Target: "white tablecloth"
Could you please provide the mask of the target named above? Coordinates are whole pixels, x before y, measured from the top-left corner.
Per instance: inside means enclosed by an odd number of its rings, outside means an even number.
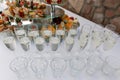
[[[1,40],[0,43],[0,80],[18,80],[16,76],[9,68],[9,64],[11,61],[12,60],[16,57],[19,56],[24,56],[29,57],[30,55],[29,53],[30,51],[26,52],[23,51],[21,47],[20,49],[20,45],[17,46],[17,50],[13,51],[11,51],[5,47],[5,46]],[[115,77],[110,76],[108,77],[102,74],[103,73],[98,73],[92,76],[87,75],[85,72],[81,72],[80,76],[78,78],[74,78],[70,76],[65,76],[64,74],[64,77],[59,80],[120,80],[120,77],[119,79]],[[80,23],[80,27],[84,24],[88,24],[92,26],[95,26],[96,24],[88,20],[73,13],[69,11],[64,9],[66,14],[69,14],[67,15],[72,16],[78,19]],[[119,40],[113,49],[109,51],[102,53],[100,54],[103,56],[112,55],[116,56],[120,56],[120,40]],[[49,73],[49,75],[48,73],[49,77],[45,76],[47,77],[43,80],[57,80],[52,77],[50,76],[53,74]],[[36,56],[40,56],[42,55],[36,54],[33,55]],[[34,49],[32,49],[31,48],[31,52],[33,50],[34,53]]]

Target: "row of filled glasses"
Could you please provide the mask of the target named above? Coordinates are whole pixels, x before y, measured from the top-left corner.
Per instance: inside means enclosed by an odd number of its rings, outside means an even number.
[[[23,28],[15,28],[14,32],[15,34],[15,35],[11,32],[7,31],[9,32],[6,31],[2,34],[0,35],[4,37],[2,38],[4,43],[8,49],[13,50],[15,50],[16,46],[16,41],[18,41],[21,45],[23,49],[23,50],[28,51],[30,48],[31,43],[34,43],[35,44],[37,49],[40,51],[42,51],[44,48],[45,44],[51,44],[52,51],[56,51],[58,49],[58,45],[64,40],[65,40],[68,52],[69,51],[71,50],[74,43],[74,38],[77,34],[77,29],[70,29],[68,33],[67,34],[65,30],[56,30],[55,34],[53,34],[51,30],[47,29],[39,31],[38,27],[35,27],[38,25],[33,25],[35,24],[29,26],[31,27],[28,28],[31,28],[27,30]]]
[[[94,27],[94,28],[91,33],[92,37],[91,35],[91,49],[92,51],[97,49],[103,45],[102,48],[103,46],[103,50],[106,51],[111,50],[115,45],[118,41],[120,37],[120,35],[119,34],[115,32],[116,28],[116,26],[112,24],[109,24],[104,27],[106,28],[101,27],[101,25],[98,27]]]
[[[101,72],[102,74],[110,77],[111,76],[118,76],[119,78],[120,65],[120,61],[119,63],[120,58],[113,56],[108,56],[104,61],[100,56],[96,55],[92,55],[92,56],[87,57],[89,58],[78,56],[73,56],[69,58],[58,57],[54,57],[50,59],[46,59],[45,57],[35,57],[31,59],[31,60],[25,57],[18,57],[11,61],[10,65],[10,69],[15,73],[19,79],[21,79],[30,80],[26,78],[28,78],[32,79],[32,80],[36,78],[40,79],[42,78],[43,80],[46,76],[48,79],[51,75],[51,71],[52,72],[53,78],[59,78],[66,77],[63,75],[70,76],[71,76],[75,78],[81,75],[81,73],[85,72],[88,75],[93,76],[98,73]]]
[[[114,47],[118,40],[120,36],[118,34],[111,30],[106,27],[104,28],[100,26],[91,27],[91,26],[86,24],[82,26],[80,30],[79,28],[78,30],[73,28],[71,29],[67,32],[64,30],[56,30],[55,35],[53,35],[51,30],[47,29],[40,31],[40,34],[37,28],[34,28],[26,30],[23,28],[16,28],[15,31],[15,36],[9,32],[5,32],[4,32],[5,34],[7,33],[7,36],[2,34],[0,35],[4,37],[3,40],[4,44],[11,50],[15,50],[16,46],[16,39],[17,37],[17,39],[20,43],[22,47],[25,51],[28,51],[30,49],[30,45],[33,41],[35,43],[36,47],[39,51],[42,51],[44,48],[46,42],[47,46],[49,43],[51,46],[52,51],[56,51],[61,43],[64,42],[65,44],[61,45],[62,48],[66,43],[66,48],[67,51],[71,51],[75,43],[79,44],[76,46],[74,46],[79,48],[79,50],[84,50],[89,43],[90,43],[89,48],[90,51],[94,51],[96,50],[102,45],[104,51],[106,51],[110,50]],[[110,24],[106,26],[112,26],[112,27],[115,25]],[[14,37],[16,36],[16,38]]]

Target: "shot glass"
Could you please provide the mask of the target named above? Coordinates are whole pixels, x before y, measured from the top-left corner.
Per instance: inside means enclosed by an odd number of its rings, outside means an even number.
[[[60,42],[59,38],[55,37],[51,37],[50,39],[51,49],[52,51],[56,51],[58,48]]]

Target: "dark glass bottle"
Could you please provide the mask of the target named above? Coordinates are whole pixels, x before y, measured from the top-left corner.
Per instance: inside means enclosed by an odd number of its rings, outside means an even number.
[[[31,9],[33,9],[33,0],[31,0]]]

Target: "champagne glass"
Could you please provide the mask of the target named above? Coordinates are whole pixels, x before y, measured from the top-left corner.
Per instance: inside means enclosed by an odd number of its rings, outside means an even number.
[[[63,52],[64,48],[63,49],[64,45],[64,41],[66,37],[66,35],[65,24],[66,23],[62,22],[57,26],[59,27],[56,27],[56,35],[55,36],[59,38],[60,42],[59,44],[59,48],[56,53],[60,54],[61,55],[64,51]]]
[[[40,79],[44,77],[47,70],[48,64],[48,62],[45,58],[41,57],[36,57],[32,60],[31,64],[31,68],[34,73],[38,79]]]
[[[14,51],[16,47],[16,41],[14,37],[10,36],[9,36],[5,38],[4,38],[3,42],[6,46],[6,47],[12,51]]]
[[[14,29],[15,33],[16,36],[18,41],[22,38],[26,36],[26,32],[23,27],[19,28],[21,27],[17,27]]]
[[[7,48],[12,51],[15,51],[16,45],[16,40],[12,31],[8,29],[1,32],[1,39]]]
[[[82,26],[81,33],[79,40],[79,45],[80,49],[77,51],[81,51],[80,52],[84,50],[86,47],[88,43],[91,32],[91,28],[92,28],[90,25],[86,24]]]
[[[35,24],[30,24],[28,30],[28,36],[32,42],[33,41],[35,40],[32,40],[39,36],[38,26]]]
[[[65,37],[65,30],[61,29],[62,30],[58,29],[56,31],[56,35],[60,40],[61,43]]]
[[[2,41],[5,37],[9,36],[13,36],[14,37],[15,36],[12,30],[8,29],[5,29],[7,30],[2,30],[4,31],[0,32],[0,38]]]
[[[93,29],[91,35],[91,42],[90,40],[91,44],[90,47],[90,51],[93,52],[95,51],[100,47],[104,40],[104,33],[103,35],[104,31],[104,27],[103,29],[101,26],[97,26],[93,27]]]
[[[68,35],[69,35],[74,38],[77,34],[77,29],[76,29],[73,27],[69,30]]]
[[[44,23],[43,28],[46,28],[40,32],[42,32],[42,35],[45,39],[46,43],[49,43],[49,40],[52,35],[52,31],[48,29],[49,24],[45,24]]]
[[[51,27],[50,29],[48,28],[52,26],[49,24],[43,24],[41,32],[42,36],[45,40],[47,47],[46,45],[47,50],[45,51],[47,54],[51,53],[50,46],[49,45],[49,41],[53,34],[52,35]]]
[[[67,51],[70,52],[72,49],[74,44],[74,40],[73,37],[68,36],[65,40],[65,43]]]
[[[64,58],[56,57],[52,59],[50,63],[50,66],[53,73],[53,75],[55,78],[59,78],[62,77],[62,76],[64,73],[66,69],[67,65],[66,64],[66,60]]]
[[[12,71],[17,75],[18,79],[27,79],[29,77],[28,66],[28,61],[26,57],[18,57],[14,59],[13,59],[10,64],[9,66]]]
[[[114,47],[118,40],[120,36],[116,33],[110,30],[106,29],[105,30],[105,34],[104,32],[105,37],[103,45],[103,50],[106,51],[110,50]]]
[[[58,48],[59,42],[60,44],[60,39],[57,37],[51,37],[50,40],[51,45],[51,49],[52,51],[56,51]]]
[[[44,38],[40,37],[36,37],[38,38],[35,38],[34,42],[36,46],[36,47],[39,51],[43,51],[45,47],[44,42],[45,44],[45,42]],[[38,53],[39,53],[39,52],[38,51]]]
[[[24,51],[28,51],[30,48],[30,41],[28,37],[24,37],[22,38],[21,38],[19,42],[20,42],[21,46],[22,47]]]

